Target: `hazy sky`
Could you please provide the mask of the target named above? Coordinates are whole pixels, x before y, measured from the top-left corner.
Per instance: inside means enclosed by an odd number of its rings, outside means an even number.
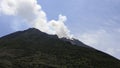
[[[42,9],[46,14],[47,20],[49,21],[54,20],[52,19],[58,20],[58,15],[61,14],[67,17],[65,24],[68,28],[70,31],[70,33],[74,35],[74,37],[78,38],[79,39],[85,43],[91,46],[108,53],[120,59],[120,0],[38,0],[38,4],[40,4],[42,8]],[[6,15],[1,12],[0,14],[0,37],[13,32],[15,31],[27,29],[29,24],[24,21],[24,20],[19,17],[15,16]],[[28,12],[30,11],[25,11]],[[20,5],[22,5],[21,3]],[[1,1],[3,0],[0,0]],[[1,11],[1,8],[0,10]]]

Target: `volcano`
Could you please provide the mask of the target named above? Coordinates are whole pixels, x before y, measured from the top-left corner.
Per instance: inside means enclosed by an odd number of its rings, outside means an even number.
[[[0,39],[0,68],[120,68],[120,60],[119,60],[112,56],[96,49],[89,46],[76,39],[74,39],[58,38],[58,36],[56,35],[50,35],[40,31],[40,30],[34,28],[30,28],[28,29],[23,31],[19,31],[2,37]]]

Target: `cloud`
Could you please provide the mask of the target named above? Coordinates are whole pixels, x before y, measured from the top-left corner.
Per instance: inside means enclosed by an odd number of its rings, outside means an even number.
[[[67,38],[71,38],[72,36],[71,37],[70,32],[65,24],[64,24],[67,19],[67,17],[60,14],[59,17],[59,19],[58,20],[54,20],[48,21],[47,18],[46,14],[42,9],[42,8],[37,2],[37,0],[0,0],[0,13],[7,15],[15,16],[21,18],[21,19],[26,21],[27,22],[32,26],[30,27],[34,27],[40,30],[49,34],[57,34],[59,38],[65,37]]]
[[[109,48],[105,51],[110,54],[115,54],[115,51],[117,51],[113,48]]]
[[[69,38],[67,37],[72,38],[72,35],[70,35],[70,32],[67,28],[64,23],[67,19],[66,16],[59,15],[59,17],[58,21],[52,20],[49,22],[50,27],[51,25],[51,30],[52,28],[55,32],[55,34],[56,34],[60,37],[65,37]]]
[[[79,39],[85,43],[89,45],[94,45],[95,46],[99,44],[103,44],[101,43],[104,39],[104,41],[108,41],[108,40],[104,38],[109,36],[105,30],[96,30],[98,31],[93,31],[84,33],[79,36]]]
[[[105,52],[107,52],[109,54],[114,55],[118,58],[120,58],[120,54],[119,56],[120,53],[120,49],[116,48],[108,48],[108,50],[107,48]]]
[[[79,40],[80,40],[86,44],[91,46],[97,49],[105,52],[111,55],[113,55],[118,58],[120,58],[120,54],[119,56],[120,51],[119,48],[120,50],[119,46],[120,42],[119,43],[120,38],[119,35],[118,35],[114,32],[110,32],[103,29],[99,29],[101,30],[90,31],[89,29],[89,31],[84,33],[80,35],[79,36]]]

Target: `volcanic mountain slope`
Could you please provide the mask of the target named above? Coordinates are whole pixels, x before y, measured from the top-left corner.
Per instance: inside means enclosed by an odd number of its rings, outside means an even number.
[[[84,44],[81,42],[75,39],[71,40],[67,39],[64,38],[60,39],[55,35],[49,35],[38,30],[34,28],[30,28],[30,29],[23,31],[19,31],[8,35],[0,38],[0,68],[120,68],[120,61],[117,59],[107,54],[97,50]]]

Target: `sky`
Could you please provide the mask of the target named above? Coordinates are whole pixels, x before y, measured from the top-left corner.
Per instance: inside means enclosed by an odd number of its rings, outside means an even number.
[[[105,52],[119,59],[120,59],[120,16],[120,0],[20,0],[16,0],[21,2],[15,2],[15,0],[3,0],[6,1],[11,1],[9,5],[9,6],[13,6],[9,8],[7,4],[7,7],[6,8],[6,3],[1,0],[0,1],[0,37],[1,37],[10,33],[21,30],[24,30],[30,27],[35,27],[39,29],[44,32],[51,34],[57,34],[60,38],[63,37],[74,37],[78,39],[86,44],[104,52]],[[16,8],[17,5],[17,10]]]

